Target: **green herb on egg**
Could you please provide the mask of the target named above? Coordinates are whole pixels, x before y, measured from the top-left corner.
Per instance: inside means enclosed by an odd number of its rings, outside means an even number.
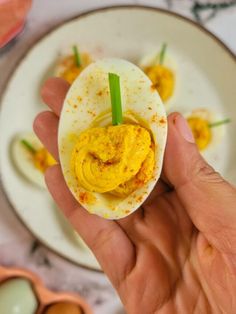
[[[73,50],[75,61],[76,66],[79,67],[81,66],[81,61],[80,54],[78,50],[77,46],[74,45],[73,48]]]
[[[123,123],[122,110],[121,96],[120,83],[120,78],[117,74],[111,73],[108,74],[109,80],[109,84],[111,101],[112,111],[112,124],[115,125],[119,125]]]
[[[228,118],[223,120],[222,120],[211,123],[208,124],[208,125],[210,128],[220,126],[224,124],[230,123],[232,121]]]

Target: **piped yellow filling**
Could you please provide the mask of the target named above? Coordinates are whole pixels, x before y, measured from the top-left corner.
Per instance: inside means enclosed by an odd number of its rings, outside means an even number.
[[[204,150],[209,144],[211,142],[212,136],[211,128],[209,126],[209,122],[203,118],[197,117],[192,116],[187,119],[187,121],[191,129],[197,146],[198,146],[199,150]]]
[[[123,197],[129,194],[149,181],[153,175],[154,165],[154,149],[150,134],[146,129],[138,125],[122,124],[124,125],[92,128],[81,133],[74,148],[71,159],[71,168],[77,179],[79,185],[88,191],[102,193],[109,192],[118,196]]]
[[[79,67],[76,65],[75,58],[73,55],[66,57],[61,61],[61,65],[64,70],[62,70],[59,74],[59,76],[66,80],[69,84],[72,84],[77,77],[82,71],[85,68],[93,61],[89,55],[89,54],[84,53],[82,54],[81,55],[81,64]]]
[[[175,80],[174,73],[168,68],[162,65],[158,64],[156,65],[150,66],[145,68],[144,71],[148,77],[149,77],[153,84],[153,88],[155,88],[158,92],[160,96],[163,101],[167,101],[173,94],[174,90]]]
[[[55,159],[52,156],[45,148],[42,148],[38,150],[33,154],[33,159],[34,165],[37,169],[44,173],[48,167],[55,165],[56,163]]]

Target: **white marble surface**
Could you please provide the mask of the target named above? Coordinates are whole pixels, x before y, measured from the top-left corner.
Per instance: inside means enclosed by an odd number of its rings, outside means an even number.
[[[48,287],[55,289],[74,291],[78,291],[81,295],[85,297],[92,306],[96,314],[120,314],[124,312],[120,309],[119,302],[114,291],[106,278],[103,274],[89,271],[75,266],[52,253],[47,249],[41,246],[35,248],[34,253],[32,250],[33,237],[18,220],[13,213],[2,191],[0,189],[0,263],[6,265],[14,265],[26,267],[38,273]],[[15,68],[17,63],[28,50],[31,45],[44,34],[53,27],[65,20],[80,13],[94,8],[118,4],[140,4],[159,7],[172,10],[190,18],[195,19],[191,9],[195,1],[185,0],[85,0],[34,0],[33,5],[24,32],[14,44],[0,52],[0,94],[4,91],[4,87],[10,75]],[[210,30],[220,38],[236,53],[236,5],[230,8],[218,11],[213,18],[208,19],[212,12],[211,10],[200,12],[201,20],[204,26]],[[221,1],[208,1],[214,4]],[[202,0],[201,4],[207,3]]]

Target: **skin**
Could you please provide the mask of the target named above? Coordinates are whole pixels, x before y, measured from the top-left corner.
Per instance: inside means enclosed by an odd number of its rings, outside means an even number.
[[[236,189],[227,182],[206,163],[200,155],[184,118],[179,113],[173,113],[168,118],[168,138],[162,175],[155,189],[142,207],[131,215],[118,221],[109,221],[90,214],[81,207],[72,196],[65,183],[59,165],[49,168],[46,173],[47,186],[53,197],[68,219],[94,253],[104,271],[117,291],[128,314],[151,314],[228,313],[236,313]],[[69,85],[60,79],[49,79],[45,84],[42,90],[42,98],[52,111],[44,112],[38,115],[34,123],[34,129],[37,135],[54,157],[58,160],[57,138],[58,120],[63,101]]]

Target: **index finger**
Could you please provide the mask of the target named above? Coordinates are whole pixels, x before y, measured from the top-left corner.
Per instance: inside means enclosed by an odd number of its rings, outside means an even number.
[[[64,80],[60,78],[54,77],[56,78],[49,78],[44,84],[41,90],[41,95],[43,100],[57,116],[60,116],[60,114],[65,97],[70,87],[70,84]]]

